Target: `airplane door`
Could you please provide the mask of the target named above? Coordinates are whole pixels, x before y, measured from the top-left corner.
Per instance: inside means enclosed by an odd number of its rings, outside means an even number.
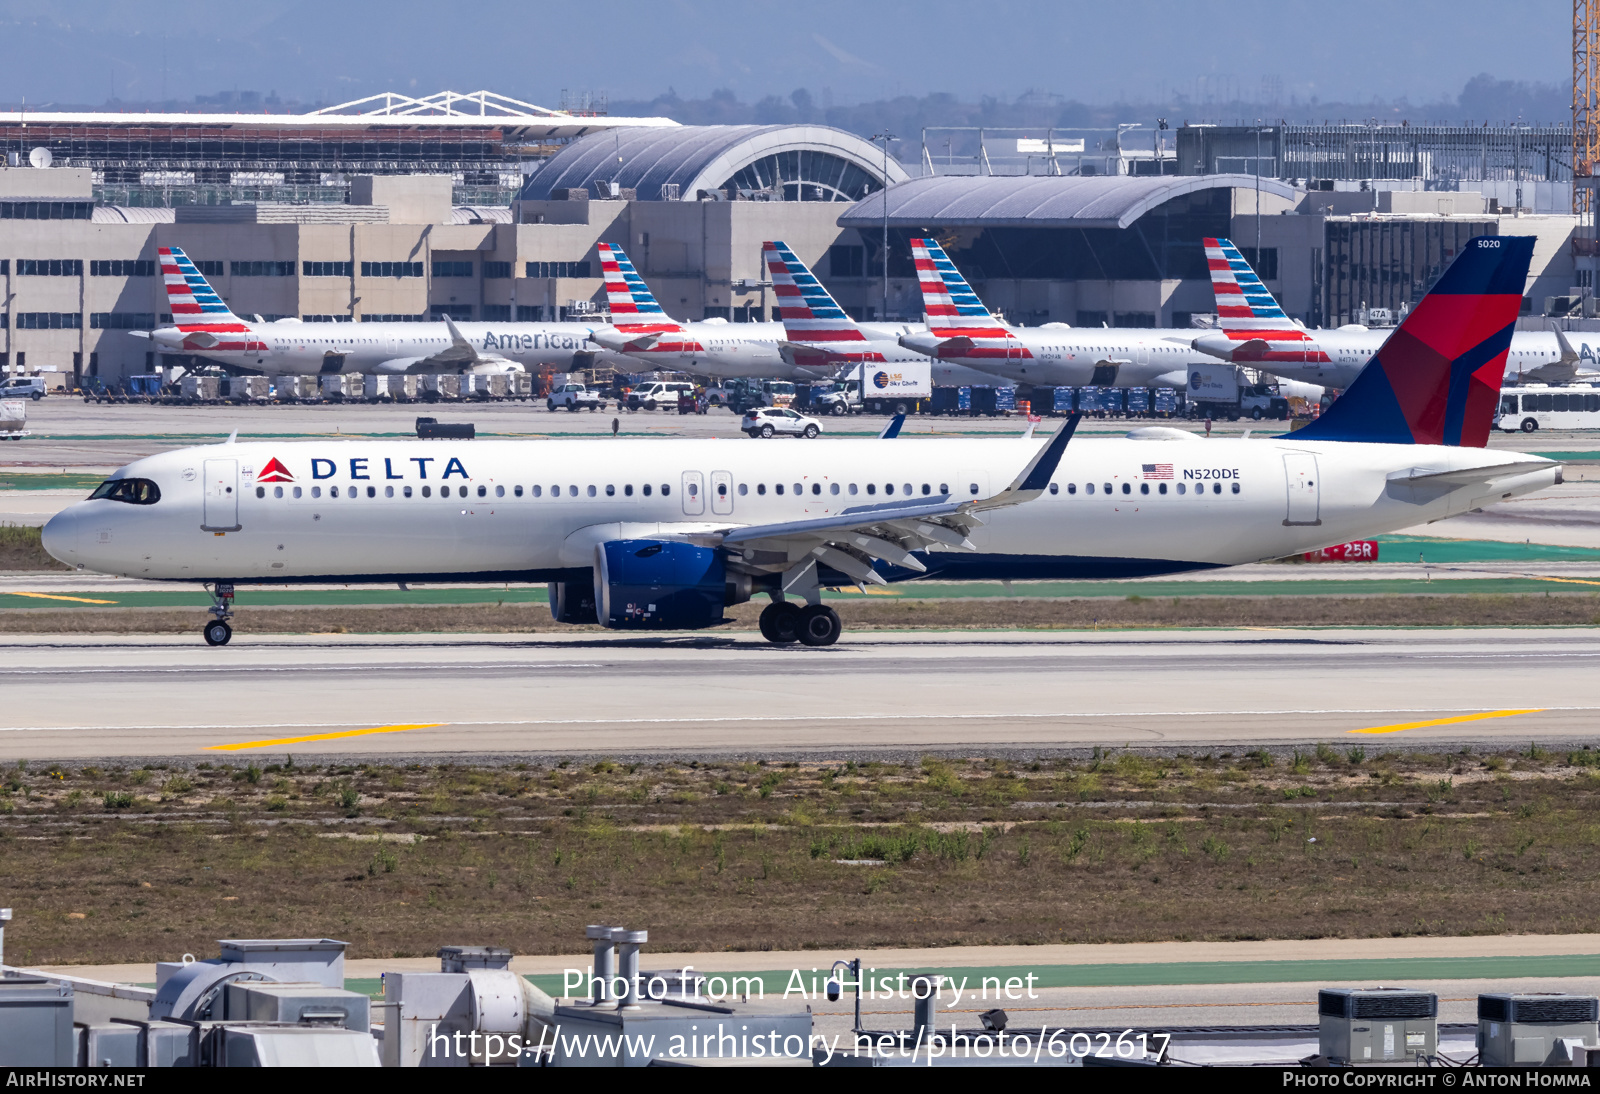
[[[700,471],[685,471],[682,478],[683,512],[687,515],[702,515],[705,510],[704,487],[704,477]]]
[[[715,471],[710,474],[711,492],[711,504],[713,513],[719,515],[729,515],[734,511],[732,475],[725,471]]]
[[[236,460],[226,459],[210,459],[203,461],[205,490],[203,505],[203,531],[237,531],[240,527],[238,516],[238,465]]]
[[[1307,453],[1286,453],[1283,458],[1287,485],[1287,514],[1283,523],[1287,526],[1306,525],[1312,526],[1320,525],[1320,490],[1317,460],[1315,456]]]

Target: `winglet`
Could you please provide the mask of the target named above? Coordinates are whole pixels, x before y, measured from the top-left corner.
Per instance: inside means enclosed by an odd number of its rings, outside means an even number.
[[[1581,358],[1560,325],[1552,324],[1554,334],[1561,354],[1560,364],[1576,365]]]
[[[1063,428],[1053,435],[1023,470],[1012,484],[998,494],[972,505],[975,511],[1018,504],[1036,498],[1046,490],[1073,435],[1082,418],[1082,413],[1074,413],[1067,420]]]
[[[902,413],[894,416],[879,435],[879,439],[892,439],[898,436],[905,422],[906,415]]]
[[[443,314],[442,318],[452,339],[455,348],[463,348],[472,349],[471,345],[461,333],[450,316]]]

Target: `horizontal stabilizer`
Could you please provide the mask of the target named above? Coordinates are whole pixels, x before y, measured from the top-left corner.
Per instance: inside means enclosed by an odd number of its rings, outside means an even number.
[[[1554,461],[1543,459],[1531,459],[1446,471],[1435,471],[1423,468],[1402,469],[1388,475],[1387,480],[1392,483],[1416,484],[1467,485],[1482,483],[1558,466]]]

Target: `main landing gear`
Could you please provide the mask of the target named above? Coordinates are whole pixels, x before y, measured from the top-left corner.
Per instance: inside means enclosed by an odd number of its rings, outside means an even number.
[[[231,618],[233,614],[234,586],[230,583],[219,583],[208,585],[207,590],[214,602],[209,611],[215,617],[203,627],[203,634],[208,645],[215,646],[227,645],[232,636]]]
[[[775,644],[787,644],[796,642],[813,647],[829,646],[836,642],[842,632],[842,623],[836,611],[822,604],[798,605],[785,601],[771,603],[761,614],[758,625],[763,637]]]

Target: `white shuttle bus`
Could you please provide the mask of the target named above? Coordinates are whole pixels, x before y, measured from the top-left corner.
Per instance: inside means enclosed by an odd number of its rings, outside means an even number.
[[[1600,385],[1528,385],[1502,391],[1496,426],[1500,431],[1532,433],[1542,430],[1579,430],[1600,429]]]

